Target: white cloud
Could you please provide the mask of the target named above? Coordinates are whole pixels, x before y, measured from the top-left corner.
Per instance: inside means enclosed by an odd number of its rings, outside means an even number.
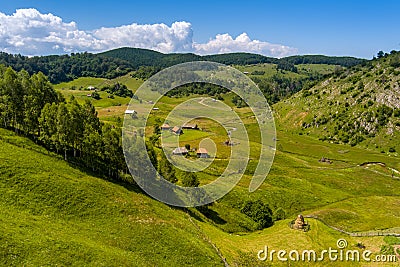
[[[233,52],[249,52],[272,56],[277,57],[281,57],[297,53],[297,49],[282,45],[277,44],[273,44],[257,40],[251,40],[245,32],[234,38],[228,34],[219,34],[213,39],[206,43],[202,44],[194,44],[194,47],[199,54],[204,54],[228,53]]]
[[[43,14],[35,9],[18,9],[12,16],[0,12],[0,50],[10,53],[20,53],[26,55],[34,55],[57,54],[86,51],[93,52],[103,51],[120,47],[137,47],[150,49],[166,53],[175,52],[192,52],[200,54],[235,52],[251,52],[280,57],[296,53],[296,49],[289,47],[256,40],[251,40],[245,32],[234,39],[228,34],[220,34],[206,43],[194,43],[192,28],[190,22],[175,22],[170,26],[162,23],[158,24],[148,24],[142,25],[134,23],[129,25],[107,28],[103,27],[92,31],[79,30],[78,25],[74,22],[65,22],[59,17],[52,14]]]
[[[190,51],[192,50],[192,33],[191,24],[187,22],[175,22],[169,27],[164,24],[140,25],[135,23],[135,24],[128,25],[112,28],[103,28],[93,31],[93,36],[99,40],[103,40],[104,44],[103,49],[110,49],[123,46],[146,48],[163,52]]]

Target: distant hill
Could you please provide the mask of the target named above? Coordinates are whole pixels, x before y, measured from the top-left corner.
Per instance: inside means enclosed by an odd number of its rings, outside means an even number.
[[[350,57],[338,57],[334,56],[316,55],[299,55],[295,56],[291,56],[280,59],[280,61],[287,62],[295,65],[302,64],[320,64],[337,65],[345,67],[351,67],[365,62],[368,60],[358,58]]]
[[[251,53],[232,53],[209,55],[201,56],[190,53],[181,53],[165,54],[151,50],[136,48],[130,48],[126,47],[112,50],[98,54],[98,55],[115,58],[128,61],[135,68],[143,66],[166,67],[185,62],[202,60],[207,61],[212,61],[228,65],[247,65],[265,63],[277,64],[280,62],[285,62],[297,65],[298,64],[322,64],[337,65],[347,67],[353,66],[364,62],[367,60],[351,57],[334,57],[318,55],[293,56],[279,59]]]
[[[136,69],[141,66],[149,66],[158,67],[162,68],[174,65],[179,63],[191,61],[198,61],[201,57],[197,55],[193,54],[165,54],[151,50],[146,49],[134,48],[120,48],[97,54],[98,55],[116,59],[125,60],[129,62],[132,68]]]
[[[285,68],[292,69],[290,65],[305,64],[322,64],[337,65],[345,67],[350,67],[367,61],[366,60],[349,57],[332,57],[316,55],[300,56],[294,56],[280,59],[268,57],[262,55],[247,53],[233,53],[201,56],[191,53],[179,53],[165,54],[151,50],[136,48],[126,48],[120,48],[97,54],[87,53],[73,53],[69,55],[58,55],[29,57],[20,55],[14,55],[3,52],[0,52],[0,63],[9,66],[18,71],[25,69],[31,74],[39,72],[43,72],[49,79],[53,83],[67,82],[80,77],[87,77],[112,78],[126,74],[131,71],[143,66],[152,67],[157,70],[177,64],[185,62],[205,60],[217,62],[229,65],[249,65],[263,63],[281,64]]]
[[[19,55],[14,55],[2,52],[0,52],[0,63],[6,66],[10,66],[17,71],[24,69],[30,74],[41,72],[47,76],[52,83],[58,83],[72,80],[81,77],[89,77],[114,78],[125,74],[132,70],[131,64],[128,62],[120,59],[109,57],[105,57],[89,53],[73,53],[69,55],[62,55],[40,56],[30,57]]]
[[[277,114],[284,122],[292,128],[299,130],[299,133],[315,134],[322,140],[338,143],[343,143],[353,145],[362,144],[371,148],[380,150],[384,152],[394,153],[400,149],[400,91],[400,52],[393,51],[391,54],[345,70],[337,71],[333,76],[306,90],[301,91],[290,98],[276,105]]]

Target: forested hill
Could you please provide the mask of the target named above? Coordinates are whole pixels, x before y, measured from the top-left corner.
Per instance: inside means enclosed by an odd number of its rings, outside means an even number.
[[[41,72],[47,76],[52,83],[56,83],[68,81],[75,79],[75,78],[88,76],[92,77],[113,78],[123,75],[132,70],[130,62],[110,57],[104,57],[99,55],[88,53],[73,53],[70,55],[60,55],[40,56],[30,57],[19,55],[14,55],[3,52],[0,52],[0,64],[11,67],[17,71],[26,70],[31,75],[35,73]]]
[[[30,74],[41,72],[47,76],[52,83],[58,83],[72,80],[79,77],[89,76],[93,77],[112,78],[125,74],[142,66],[147,66],[152,67],[157,70],[184,62],[204,60],[217,62],[229,65],[244,65],[264,63],[280,64],[284,66],[300,64],[323,64],[338,65],[346,67],[357,65],[367,60],[349,57],[332,57],[315,55],[295,56],[278,59],[256,54],[246,53],[233,53],[202,56],[190,53],[179,53],[165,54],[151,50],[135,48],[120,48],[97,54],[86,53],[73,53],[69,55],[58,55],[29,57],[20,55],[14,55],[3,52],[0,52],[0,63],[6,66],[10,66],[17,71],[24,69]]]
[[[350,57],[337,57],[321,55],[298,55],[296,56],[291,56],[284,58],[283,58],[279,61],[290,63],[295,65],[302,64],[318,64],[339,65],[345,67],[351,67],[360,64],[364,63],[368,60],[358,58]]]
[[[167,67],[176,64],[191,61],[203,60],[216,62],[229,65],[244,65],[264,63],[268,63],[277,64],[281,63],[300,64],[320,64],[339,65],[345,67],[349,67],[357,65],[367,61],[368,60],[351,57],[335,57],[319,55],[314,55],[292,56],[279,59],[251,53],[232,53],[209,55],[202,56],[190,53],[182,54],[165,54],[151,50],[136,48],[128,48],[126,47],[112,50],[98,54],[104,56],[129,61],[133,68],[141,66]]]
[[[378,54],[378,58],[370,61],[365,64],[356,66],[338,71],[312,88],[304,89],[288,99],[279,103],[275,106],[276,114],[287,127],[297,129],[300,134],[314,134],[322,140],[335,143],[349,144],[353,146],[360,144],[370,148],[379,149],[383,152],[389,152],[394,153],[400,146],[400,95],[399,91],[400,85],[400,52],[393,51],[389,54]]]

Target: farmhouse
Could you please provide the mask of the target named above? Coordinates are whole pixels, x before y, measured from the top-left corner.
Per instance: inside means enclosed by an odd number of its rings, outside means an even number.
[[[189,152],[188,151],[185,147],[179,147],[175,149],[174,149],[172,153],[174,154],[172,155],[185,155]]]
[[[174,126],[176,127],[173,127],[171,131],[173,131],[171,132],[177,135],[179,135],[183,134],[182,128],[178,126]]]
[[[128,110],[128,108],[125,112],[125,114],[132,114],[130,115],[135,114],[138,113],[134,110]]]
[[[204,148],[199,148],[196,153],[197,153],[198,158],[209,158],[209,156],[208,151]]]
[[[170,130],[171,128],[169,124],[164,124],[161,126],[161,130]]]
[[[136,118],[137,112],[134,110],[129,110],[127,109],[124,114],[127,115],[131,115],[132,118]]]
[[[192,129],[197,130],[198,128],[197,124],[185,124],[181,127],[184,129]]]

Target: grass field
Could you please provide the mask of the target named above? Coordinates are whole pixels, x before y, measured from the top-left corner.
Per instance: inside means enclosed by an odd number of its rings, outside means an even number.
[[[171,208],[146,196],[136,188],[115,184],[89,175],[70,166],[61,159],[29,141],[4,130],[0,130],[0,165],[0,214],[0,266],[41,266],[46,265],[77,266],[141,266],[190,265],[194,262],[204,266],[223,265],[217,254],[209,244],[199,237],[198,231],[190,222],[185,212]]]
[[[244,192],[236,190],[229,194],[225,200],[219,201],[212,207],[217,214],[212,220],[192,208],[190,217],[183,211],[171,208],[146,196],[135,187],[115,184],[89,175],[74,168],[53,154],[34,144],[30,140],[16,136],[12,132],[1,130],[0,148],[1,170],[0,196],[1,224],[0,264],[6,266],[66,265],[107,266],[153,266],[178,265],[215,266],[222,265],[221,260],[209,242],[215,245],[230,264],[243,266],[268,265],[272,262],[261,262],[256,259],[257,252],[267,246],[271,249],[313,249],[317,251],[335,246],[337,238],[346,238],[351,249],[357,249],[354,244],[361,243],[375,254],[379,254],[380,245],[385,244],[382,237],[349,237],[332,230],[316,220],[308,219],[312,229],[308,232],[291,230],[287,225],[290,219],[276,222],[274,226],[265,230],[248,233],[227,233],[224,228],[239,222],[243,225],[252,225],[252,220],[227,205],[234,198],[243,197]],[[359,202],[346,200],[304,213],[319,213],[322,217],[328,209],[332,212],[336,209],[356,211],[363,215],[343,226],[343,216],[333,216],[331,223],[352,230],[366,230],[383,226],[390,227],[396,224],[396,220],[393,216],[399,213],[398,198],[382,196]],[[333,263],[323,262],[312,266],[338,266]],[[272,183],[271,179],[259,192],[266,192]],[[387,203],[391,208],[382,209],[381,202]],[[287,266],[276,261],[274,265]],[[346,266],[359,266],[359,264],[346,264]],[[387,221],[389,213],[393,218]],[[289,188],[299,188],[289,184]],[[217,222],[225,226],[217,227]],[[295,266],[304,266],[300,264],[291,264]],[[277,163],[282,163],[278,156]]]
[[[98,91],[100,97],[99,101],[87,95],[91,95],[94,91],[87,88],[91,86],[97,88],[98,88],[118,82],[126,85],[128,89],[132,90],[134,93],[144,81],[136,78],[132,78],[128,73],[127,75],[115,78],[110,80],[102,78],[82,77],[69,82],[66,82],[54,85],[55,89],[63,94],[67,101],[69,100],[71,96],[74,96],[78,103],[83,104],[85,100],[90,100],[96,109],[101,120],[107,122],[117,122],[118,117],[122,118],[129,102],[131,99],[127,97],[114,96],[114,98],[108,98],[108,93],[106,92]]]

